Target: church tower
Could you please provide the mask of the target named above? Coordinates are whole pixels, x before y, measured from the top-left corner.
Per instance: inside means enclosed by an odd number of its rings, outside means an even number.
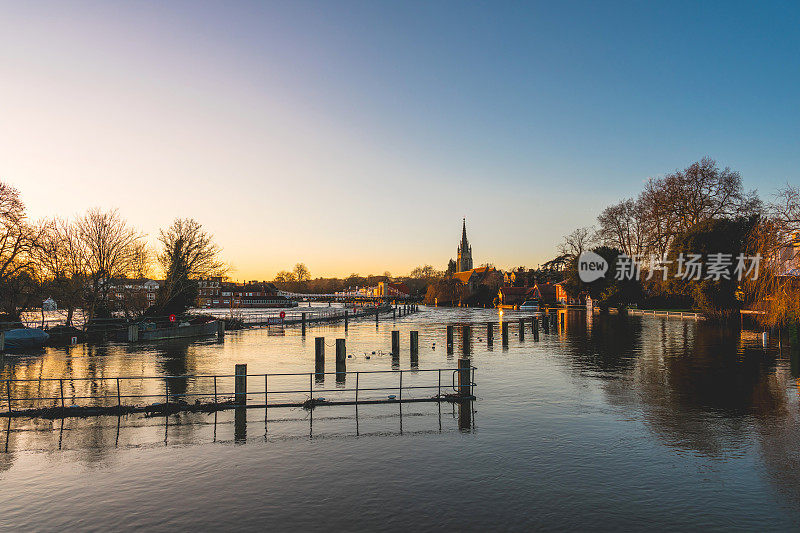
[[[461,242],[458,248],[457,257],[457,271],[461,272],[473,269],[472,250],[467,238],[465,217],[463,221]]]

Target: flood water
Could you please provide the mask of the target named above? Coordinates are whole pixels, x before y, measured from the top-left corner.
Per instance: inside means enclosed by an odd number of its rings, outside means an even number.
[[[543,529],[796,530],[800,525],[800,417],[795,360],[773,340],[766,349],[755,331],[722,328],[707,322],[647,316],[593,316],[570,310],[563,327],[534,339],[529,326],[523,341],[517,336],[517,313],[492,310],[422,308],[417,314],[397,319],[351,321],[349,325],[312,325],[304,338],[299,327],[286,329],[283,336],[262,328],[228,333],[223,343],[212,340],[160,344],[80,346],[6,358],[0,378],[95,377],[91,392],[115,394],[113,377],[232,374],[235,364],[248,364],[248,373],[314,372],[314,336],[326,337],[327,371],[332,373],[335,338],[347,338],[347,371],[410,369],[409,331],[420,331],[419,370],[455,367],[463,346],[457,329],[453,355],[446,352],[445,325],[473,324],[470,356],[475,367],[476,401],[463,412],[449,403],[367,405],[316,408],[313,413],[297,408],[258,409],[148,417],[140,415],[55,420],[0,419],[0,530],[269,530],[425,530],[448,527],[460,530],[516,530]],[[173,384],[173,394],[208,393],[209,382],[188,378]],[[499,328],[495,326],[493,346],[488,347],[485,322],[511,321],[509,346],[503,347]],[[164,381],[128,382],[123,393],[161,393]],[[402,332],[399,362],[389,355],[392,329]],[[406,379],[422,381],[437,373],[409,372]],[[75,385],[65,393],[74,404],[84,385]],[[47,382],[14,393],[42,394]],[[332,375],[314,388],[337,389]],[[257,378],[250,378],[248,390],[264,390]],[[316,393],[336,397],[336,391]]]

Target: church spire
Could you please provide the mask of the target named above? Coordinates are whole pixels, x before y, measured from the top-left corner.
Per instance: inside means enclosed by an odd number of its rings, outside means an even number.
[[[466,221],[464,217],[462,224],[462,236],[460,245],[458,247],[458,256],[457,265],[458,271],[465,271],[473,269],[472,252],[471,247],[469,244],[466,232]]]

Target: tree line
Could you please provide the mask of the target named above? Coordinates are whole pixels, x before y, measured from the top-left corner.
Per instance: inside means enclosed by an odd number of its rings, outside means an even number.
[[[193,304],[197,297],[197,279],[226,272],[226,267],[219,258],[220,248],[196,220],[179,218],[159,232],[157,250],[151,250],[147,244],[146,235],[132,227],[116,209],[104,210],[93,208],[82,215],[71,218],[53,218],[37,221],[30,221],[18,190],[8,184],[0,183],[0,321],[18,321],[22,310],[41,307],[44,298],[51,297],[66,311],[66,324],[72,325],[76,309],[82,309],[87,320],[109,317],[117,311],[129,316],[170,314],[183,312]],[[116,293],[127,282],[148,277],[157,268],[166,278],[157,293],[155,302],[149,302],[141,291],[130,290]]]
[[[706,157],[681,170],[649,179],[638,196],[626,199],[607,207],[597,216],[597,226],[580,228],[565,236],[559,247],[560,256],[568,259],[566,277],[571,289],[588,291],[592,298],[606,305],[642,304],[649,307],[691,307],[720,318],[730,318],[742,307],[750,306],[764,312],[759,319],[765,323],[774,324],[798,319],[798,279],[784,275],[787,265],[797,261],[797,249],[792,246],[800,230],[800,193],[797,187],[789,185],[775,193],[770,201],[763,202],[755,191],[744,190],[740,173],[727,167],[721,168],[713,159]],[[577,259],[584,250],[592,250],[605,258],[613,270],[626,257],[636,258],[642,274],[639,280],[618,280],[608,276],[591,284],[582,284],[578,278]],[[721,253],[734,259],[721,277],[711,276],[704,270],[698,279],[684,279],[680,276],[683,258],[691,254],[706,256]],[[748,277],[740,281],[734,272],[735,258],[745,255],[759,258],[760,271],[754,280]]]

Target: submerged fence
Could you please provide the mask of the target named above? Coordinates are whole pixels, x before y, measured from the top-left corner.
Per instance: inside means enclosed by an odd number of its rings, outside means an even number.
[[[460,359],[458,368],[247,374],[246,365],[237,365],[235,374],[219,375],[135,376],[77,378],[3,379],[3,410],[0,416],[33,416],[56,417],[141,412],[169,412],[199,410],[211,411],[238,407],[253,408],[303,407],[310,408],[326,405],[346,405],[415,402],[457,401],[474,399],[474,367],[465,359]],[[334,381],[334,387],[325,386],[326,381]]]

